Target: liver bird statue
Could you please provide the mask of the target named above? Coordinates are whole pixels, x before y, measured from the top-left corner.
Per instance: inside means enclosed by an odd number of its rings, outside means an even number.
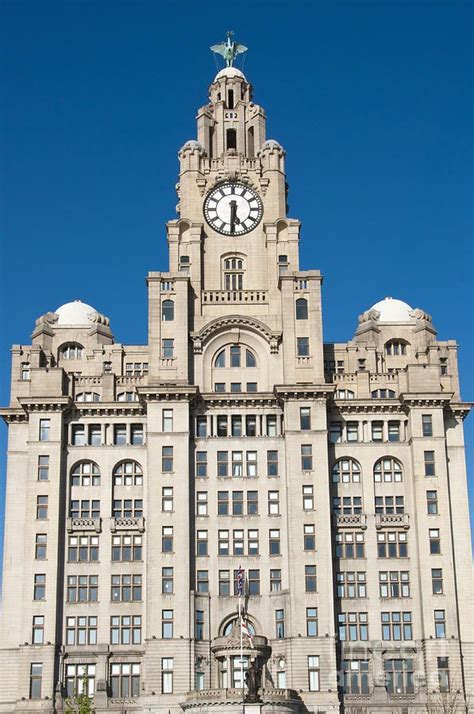
[[[232,66],[237,55],[246,51],[248,48],[241,44],[234,42],[232,38],[234,34],[232,31],[227,31],[227,38],[226,42],[217,44],[210,47],[211,51],[224,57],[227,68]]]

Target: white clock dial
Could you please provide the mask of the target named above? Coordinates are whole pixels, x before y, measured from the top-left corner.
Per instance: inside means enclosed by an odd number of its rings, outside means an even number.
[[[261,219],[263,214],[263,206],[260,198],[254,190],[243,184],[235,182],[221,183],[209,193],[204,202],[204,215],[208,223],[213,229],[222,234],[239,236],[247,233],[254,229]]]

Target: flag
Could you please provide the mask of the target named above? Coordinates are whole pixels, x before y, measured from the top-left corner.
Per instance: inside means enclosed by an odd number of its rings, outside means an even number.
[[[237,572],[237,594],[240,598],[243,594],[244,588],[244,572],[241,566],[239,564],[239,568]]]
[[[246,621],[241,616],[241,626],[242,634],[247,636],[249,642],[252,649],[254,648],[253,641],[253,636]]]

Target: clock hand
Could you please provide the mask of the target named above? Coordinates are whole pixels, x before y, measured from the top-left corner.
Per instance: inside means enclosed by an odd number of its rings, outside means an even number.
[[[240,223],[240,221],[236,214],[237,212],[237,203],[235,200],[231,200],[230,203],[230,232],[233,233],[235,232],[235,225]]]

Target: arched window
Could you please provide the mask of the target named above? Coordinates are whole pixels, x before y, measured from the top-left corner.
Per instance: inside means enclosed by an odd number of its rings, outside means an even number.
[[[244,356],[242,347],[239,345],[231,345],[221,350],[220,350],[215,358],[214,363],[214,368],[223,368],[227,365],[232,368],[233,367],[239,368],[244,366],[243,361]],[[253,352],[249,349],[245,347],[245,367],[249,368],[253,368],[257,366],[256,358]]]
[[[95,462],[89,461],[81,461],[74,466],[71,471],[71,486],[95,486],[100,485],[100,471],[98,466]]]
[[[162,321],[174,321],[174,300],[164,300],[162,303]]]
[[[372,391],[370,396],[374,399],[385,399],[389,398],[391,399],[396,397],[396,394],[394,390],[383,388],[385,389],[380,389]]]
[[[226,363],[225,358],[225,351],[223,348],[218,354],[215,359],[214,366],[217,368],[224,368]]]
[[[388,341],[385,345],[385,353],[388,355],[392,355],[396,356],[401,355],[406,355],[408,343],[404,341],[395,339]]]
[[[117,401],[124,402],[131,402],[138,401],[138,396],[136,392],[132,391],[127,391],[129,392],[122,392],[117,395]]]
[[[360,482],[361,476],[361,469],[360,465],[356,460],[349,458],[339,460],[332,466],[332,483],[343,483]]]
[[[256,367],[256,359],[253,353],[248,349],[246,349],[246,367]]]
[[[346,389],[337,389],[335,394],[335,398],[345,400],[354,399],[355,395],[354,391]]]
[[[83,359],[84,350],[83,346],[78,343],[68,343],[60,347],[59,354],[61,359]]]
[[[304,320],[308,319],[308,301],[304,298],[300,298],[296,300],[296,320]]]
[[[134,485],[139,486],[143,485],[143,472],[142,468],[138,462],[130,460],[120,462],[114,469],[113,474],[113,482],[114,486],[125,485]]]
[[[223,286],[225,290],[243,290],[243,281],[244,267],[242,258],[233,256],[234,257],[229,257],[224,260],[223,281]]]
[[[231,632],[234,626],[239,625],[238,618],[233,618],[226,623],[223,628],[222,636],[228,636]],[[256,635],[255,629],[252,623],[247,619],[245,619],[248,629],[252,636]]]
[[[377,461],[374,466],[374,482],[400,482],[403,480],[402,475],[402,465],[397,459],[390,457],[382,458]]]
[[[76,401],[79,402],[97,402],[101,401],[101,396],[99,393],[93,392],[83,392],[76,395]]]

